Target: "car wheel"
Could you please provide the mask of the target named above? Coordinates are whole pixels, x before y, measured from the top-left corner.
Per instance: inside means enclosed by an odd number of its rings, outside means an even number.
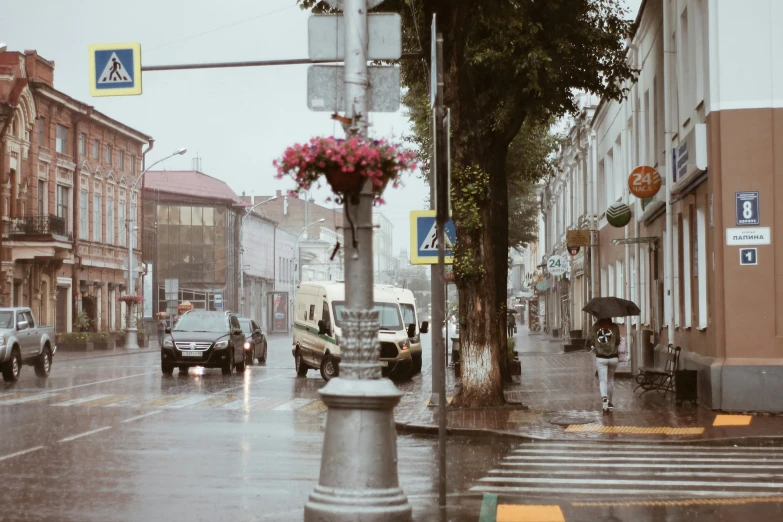
[[[245,371],[248,354],[243,347],[242,352],[242,360],[238,363],[236,365],[236,370],[238,373],[242,373]]]
[[[51,351],[48,345],[46,345],[43,350],[35,364],[35,372],[37,376],[45,378],[50,375],[52,359]]]
[[[297,350],[295,356],[295,362],[296,372],[299,377],[305,377],[309,368],[307,364],[303,361],[299,350]]]
[[[12,352],[11,358],[12,359],[5,363],[2,369],[2,373],[4,381],[9,382],[14,382],[18,381],[21,369],[22,363],[19,349],[15,347]]]
[[[253,347],[249,353],[246,362],[246,366],[250,366],[254,365],[255,357],[255,347]]]
[[[413,358],[413,375],[421,373],[422,367],[422,356],[423,355],[419,354]]]
[[[178,369],[179,369],[179,373],[183,375],[187,375],[189,367],[184,365],[180,365]]]
[[[163,374],[166,375],[172,375],[174,370],[174,365],[165,363],[161,363],[161,369]]]
[[[228,356],[226,361],[221,368],[223,375],[230,375],[234,367],[234,357],[233,348],[228,351]]]
[[[266,341],[264,341],[263,348],[263,354],[260,358],[259,356],[258,359],[259,364],[265,364],[267,360],[267,346]]]
[[[335,377],[339,374],[338,366],[336,361],[330,354],[326,354],[323,358],[321,363],[320,370],[322,377],[325,381],[328,381]]]

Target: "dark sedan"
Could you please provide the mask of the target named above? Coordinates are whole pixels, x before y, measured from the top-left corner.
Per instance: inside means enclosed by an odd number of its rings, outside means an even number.
[[[248,318],[239,318],[239,323],[245,336],[244,348],[249,355],[249,360],[252,364],[253,360],[257,359],[260,364],[266,363],[267,357],[267,341],[262,331],[257,322]]]
[[[244,349],[245,336],[235,315],[222,312],[202,311],[192,311],[180,317],[173,329],[168,329],[161,348],[161,369],[164,374],[171,375],[175,367],[185,374],[189,367],[199,366],[209,368],[221,368],[224,374],[230,374],[235,367],[238,372],[244,372],[248,357]]]

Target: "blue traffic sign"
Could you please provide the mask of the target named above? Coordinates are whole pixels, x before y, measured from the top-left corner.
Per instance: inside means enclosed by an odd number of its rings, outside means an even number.
[[[92,96],[107,96],[138,95],[142,93],[141,52],[141,47],[139,43],[124,43],[120,44],[94,44],[89,46],[90,84],[90,91]]]
[[[216,309],[222,309],[223,307],[223,295],[221,291],[217,291],[219,292],[214,292],[213,296],[214,300],[214,305]]]
[[[411,264],[438,264],[438,247],[436,239],[435,210],[430,211],[411,211],[411,229],[410,233],[411,243]],[[456,241],[456,228],[451,218],[445,225],[445,264],[453,264],[453,247]]]

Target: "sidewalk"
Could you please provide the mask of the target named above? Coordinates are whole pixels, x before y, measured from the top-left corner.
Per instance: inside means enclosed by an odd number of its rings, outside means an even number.
[[[451,432],[501,434],[533,439],[582,440],[675,441],[732,439],[750,437],[783,437],[783,416],[766,414],[742,415],[721,415],[717,412],[687,403],[680,407],[676,407],[673,393],[647,392],[643,396],[633,391],[637,384],[632,378],[622,377],[615,379],[613,400],[615,412],[604,414],[601,410],[601,402],[592,354],[582,352],[564,354],[561,343],[550,342],[542,335],[528,335],[527,330],[520,329],[515,338],[522,365],[522,375],[506,387],[505,395],[510,404],[502,408],[474,409],[448,409],[447,426]],[[437,409],[425,405],[431,394],[431,375],[429,371],[420,378],[399,387],[406,393],[395,412],[398,429],[411,432],[437,432],[438,419]],[[447,370],[447,395],[453,398],[457,385],[453,368]]]
[[[73,351],[66,351],[59,349],[55,352],[53,360],[57,362],[115,356],[143,354],[156,352],[160,351],[157,339],[151,340],[148,347],[136,349],[116,348],[109,350]]]

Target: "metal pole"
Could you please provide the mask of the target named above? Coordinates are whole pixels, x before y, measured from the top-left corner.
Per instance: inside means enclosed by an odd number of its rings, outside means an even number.
[[[230,62],[203,63],[142,66],[142,72],[147,72],[177,70],[207,69],[212,68],[234,68],[245,67],[268,66],[299,65],[305,65],[325,63],[337,63],[341,60],[322,60],[300,59],[281,59],[277,60],[248,61]],[[423,55],[420,53],[403,53],[400,59],[420,59]]]
[[[133,191],[135,187],[135,182],[127,194],[128,201],[126,208],[126,218],[129,253],[128,272],[128,296],[135,296],[135,283],[133,275],[134,263],[132,236],[133,227],[135,222],[133,214],[131,211]],[[128,324],[125,345],[127,349],[139,349],[135,316],[135,303],[127,303],[128,311]]]
[[[307,522],[344,521],[411,521],[412,510],[398,480],[396,435],[393,411],[402,395],[389,379],[381,378],[378,312],[374,310],[372,236],[372,185],[367,181],[359,196],[346,196],[344,211],[354,225],[346,228],[345,292],[346,309],[342,315],[342,339],[339,376],[331,380],[319,392],[328,408],[319,482],[306,503],[304,517]],[[345,99],[352,122],[351,132],[367,137],[367,97],[368,81],[367,58],[367,0],[344,0],[343,7],[345,38]]]

